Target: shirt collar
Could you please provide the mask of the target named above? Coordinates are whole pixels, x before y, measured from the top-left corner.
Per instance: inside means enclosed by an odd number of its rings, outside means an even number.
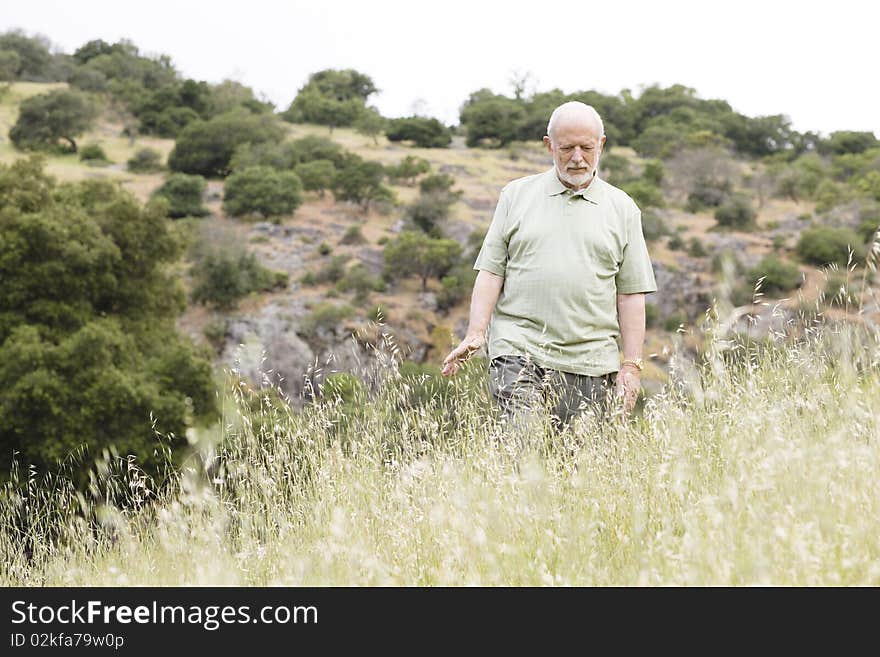
[[[597,173],[588,187],[575,193],[563,184],[558,178],[554,167],[546,173],[546,181],[545,185],[547,196],[554,196],[562,194],[570,194],[573,196],[581,196],[586,200],[596,205],[599,204],[599,185],[600,183]]]

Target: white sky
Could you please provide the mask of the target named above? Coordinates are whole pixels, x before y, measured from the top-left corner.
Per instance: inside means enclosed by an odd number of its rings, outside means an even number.
[[[627,87],[637,92],[643,85],[680,83],[695,88],[701,97],[726,99],[736,110],[748,115],[787,114],[799,131],[871,130],[880,137],[880,91],[877,84],[877,38],[880,4],[868,0],[802,1],[774,0],[725,2],[612,0],[601,3],[438,0],[434,2],[378,0],[277,1],[97,0],[0,0],[0,31],[16,28],[45,35],[61,50],[70,53],[88,40],[100,38],[110,42],[129,37],[145,54],[167,53],[185,76],[216,83],[228,77],[249,85],[284,110],[311,73],[326,68],[353,68],[370,75],[382,92],[369,100],[386,116],[408,115],[415,107],[448,123],[458,123],[458,109],[471,92],[483,87],[510,95],[513,73],[530,74],[531,89],[595,90],[614,94]]]

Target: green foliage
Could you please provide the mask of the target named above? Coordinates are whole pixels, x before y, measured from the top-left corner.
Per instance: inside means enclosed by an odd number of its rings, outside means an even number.
[[[802,281],[802,276],[797,266],[781,259],[771,254],[764,257],[755,268],[750,271],[748,278],[748,283],[753,290],[759,279],[763,278],[761,285],[761,292],[772,295],[785,293],[798,287]]]
[[[378,110],[370,106],[360,113],[353,123],[353,127],[358,133],[373,138],[374,144],[378,144],[378,135],[382,134],[387,123],[386,119],[382,117]]]
[[[289,107],[282,115],[285,120],[295,123],[313,123],[329,126],[331,130],[335,127],[350,126],[366,111],[366,98],[378,91],[373,82],[369,77],[352,69],[340,70],[329,69],[313,73],[306,84],[301,88]]]
[[[11,30],[0,35],[0,51],[6,55],[7,80],[47,81],[51,70],[52,56],[49,49],[50,45],[46,39],[38,36],[30,37],[20,30]]]
[[[392,192],[383,183],[385,173],[384,168],[379,162],[365,160],[354,154],[348,154],[342,168],[337,172],[333,189],[334,198],[338,201],[347,201],[358,204],[366,211],[372,201],[392,200]]]
[[[81,92],[59,89],[28,98],[21,103],[19,117],[9,133],[9,138],[16,147],[22,150],[52,150],[57,149],[59,140],[64,140],[70,152],[77,152],[76,138],[90,127],[97,114],[96,108]]]
[[[686,246],[684,241],[678,233],[673,234],[667,242],[667,248],[674,251],[680,251],[685,250]]]
[[[156,418],[157,428],[183,436],[192,417],[214,412],[211,364],[175,331],[174,322],[184,306],[181,286],[166,270],[180,256],[180,245],[172,235],[161,204],[140,205],[133,196],[108,181],[94,181],[58,186],[43,173],[41,160],[30,158],[0,169],[0,279],[0,388],[0,469],[8,472],[13,451],[40,468],[57,467],[57,460],[85,444],[93,457],[112,445],[121,453],[137,454],[142,467],[157,465],[154,453],[156,446],[151,414]],[[171,447],[179,446],[182,439],[174,439]]]
[[[210,87],[206,105],[206,113],[211,117],[233,111],[239,108],[243,108],[254,114],[260,114],[271,113],[274,108],[272,103],[258,99],[251,88],[236,81],[230,80],[225,80],[220,83]]]
[[[771,173],[776,179],[776,192],[783,197],[787,197],[796,202],[804,198],[812,199],[819,185],[829,174],[826,165],[816,153],[810,153],[800,157],[790,164],[776,163],[771,169]]]
[[[344,275],[338,282],[336,288],[342,292],[348,292],[353,291],[355,294],[355,303],[362,304],[366,302],[370,292],[376,290],[380,285],[380,281],[373,276],[368,267],[363,263],[356,263],[347,270]]]
[[[754,208],[750,197],[741,193],[734,193],[723,202],[715,211],[714,216],[718,225],[722,227],[740,230],[748,230],[754,227],[755,218],[757,214]]]
[[[393,181],[400,181],[411,184],[417,176],[426,173],[430,171],[430,164],[426,159],[408,155],[396,165],[386,165],[385,172],[389,179]]]
[[[84,146],[79,150],[79,160],[86,162],[95,162],[108,163],[109,161],[103,148],[98,144],[91,143]]]
[[[337,169],[344,167],[349,156],[341,145],[326,137],[315,135],[308,135],[292,142],[287,145],[290,161],[290,166],[318,160],[330,160]]]
[[[325,190],[330,189],[333,185],[337,171],[332,161],[324,159],[305,162],[296,165],[294,172],[301,181],[305,191],[317,191],[323,197]]]
[[[294,172],[280,171],[267,167],[256,166],[243,169],[230,175],[225,182],[223,208],[229,214],[236,217],[258,215],[265,218],[274,218],[294,212],[302,204],[302,183]]]
[[[160,153],[154,149],[148,148],[142,148],[137,150],[131,158],[127,162],[127,166],[128,170],[136,173],[150,173],[162,170],[162,157]]]
[[[864,243],[853,230],[845,227],[834,227],[821,225],[804,230],[801,235],[796,246],[797,255],[806,263],[821,266],[836,264],[840,266],[846,266],[850,261],[850,251],[854,261],[858,262],[864,259],[865,252]]]
[[[330,282],[335,283],[341,280],[345,274],[346,263],[350,257],[346,255],[338,255],[330,259],[318,272],[315,276],[315,283],[322,283]]]
[[[367,240],[364,236],[361,229],[361,225],[351,225],[346,231],[340,240],[340,244],[345,245],[358,245],[365,244]]]
[[[477,272],[467,263],[453,267],[448,274],[442,277],[440,281],[441,285],[436,297],[438,310],[445,312],[459,304],[470,296],[476,277]]]
[[[461,255],[462,246],[453,240],[432,238],[421,232],[411,231],[403,231],[396,240],[386,245],[384,252],[386,274],[391,280],[416,275],[422,280],[422,291],[427,290],[427,278],[432,277],[442,277],[455,265]]]
[[[415,146],[426,148],[442,148],[447,146],[451,143],[452,137],[450,129],[435,118],[430,118],[415,116],[392,119],[387,121],[386,136],[391,142],[406,141],[412,141]]]
[[[651,160],[645,163],[644,169],[642,174],[642,178],[654,185],[659,187],[663,181],[665,173],[662,163],[657,160]]]
[[[722,204],[732,191],[732,186],[729,179],[705,175],[700,175],[695,178],[691,184],[691,191],[688,196],[686,204],[687,211],[693,213],[698,212],[706,208],[717,208]]]
[[[644,179],[637,179],[620,185],[621,189],[631,196],[636,203],[641,207],[664,207],[665,203],[662,191],[653,183]]]
[[[441,173],[426,176],[419,184],[421,194],[442,193],[451,193],[456,180],[451,175]]]
[[[241,112],[222,114],[207,121],[194,121],[186,126],[178,135],[174,148],[168,158],[168,166],[173,171],[201,175],[207,177],[226,176],[230,171],[230,162],[237,147],[246,143],[257,144],[267,142],[280,142],[283,136],[283,129],[272,116],[254,115]]]
[[[828,138],[820,141],[818,147],[819,152],[823,154],[841,155],[848,154],[859,154],[871,149],[880,147],[880,143],[872,132],[846,131],[837,131],[831,133]]]
[[[241,251],[219,249],[206,255],[193,265],[191,272],[194,282],[193,301],[226,310],[235,308],[240,299],[253,292],[267,292],[288,286],[288,276],[287,272],[275,272],[260,265],[254,254]]]
[[[324,256],[329,255],[332,251],[332,247],[326,242],[322,242],[318,247],[318,251],[320,255]]]
[[[316,338],[319,332],[335,329],[340,323],[354,315],[354,309],[350,306],[346,304],[337,305],[329,302],[323,302],[316,305],[306,317],[301,322],[299,333],[308,338]]]
[[[481,145],[496,147],[503,147],[518,137],[526,117],[526,111],[521,102],[493,93],[486,89],[473,92],[462,108],[460,114],[460,123],[466,131],[466,142],[469,147]],[[545,126],[549,116],[549,112],[543,120]]]
[[[165,198],[168,202],[168,213],[171,218],[179,218],[187,216],[204,216],[208,214],[208,210],[202,204],[206,187],[206,183],[203,177],[199,175],[189,175],[181,173],[173,173],[168,176],[160,187],[154,192],[154,196]]]
[[[705,248],[701,240],[696,237],[692,237],[688,243],[688,254],[692,257],[704,257],[708,255],[708,253]]]
[[[618,185],[630,179],[631,175],[631,170],[629,160],[623,156],[613,152],[609,152],[604,154],[601,159],[601,168],[603,172],[607,172],[607,177],[613,184]]]
[[[442,233],[442,225],[448,219],[451,206],[458,199],[456,195],[445,192],[434,192],[426,194],[420,194],[412,203],[407,206],[405,213],[406,218],[422,231],[438,238]]]

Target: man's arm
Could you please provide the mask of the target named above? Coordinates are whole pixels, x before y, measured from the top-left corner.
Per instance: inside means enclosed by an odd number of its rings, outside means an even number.
[[[465,361],[474,352],[480,349],[486,342],[486,335],[491,317],[498,300],[504,281],[504,277],[485,270],[480,270],[475,281],[471,300],[469,324],[467,334],[460,344],[447,355],[443,362],[442,374],[447,377],[455,374],[461,362]]]
[[[618,319],[624,360],[636,360],[641,358],[644,344],[646,330],[645,325],[645,293],[636,293],[634,294],[617,294],[617,301]],[[632,412],[640,387],[640,371],[635,365],[623,364],[617,378],[617,394],[624,397],[624,406],[626,413]]]

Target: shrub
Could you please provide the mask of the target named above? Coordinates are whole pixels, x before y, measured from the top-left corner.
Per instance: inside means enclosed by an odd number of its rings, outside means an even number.
[[[258,166],[245,168],[230,175],[225,182],[223,208],[229,214],[237,217],[241,216],[256,215],[266,218],[272,218],[291,213],[302,204],[302,183],[295,173],[276,170],[268,167]]]
[[[821,266],[832,264],[847,266],[852,249],[854,260],[858,262],[864,258],[865,251],[863,242],[857,234],[851,229],[843,227],[834,228],[822,225],[806,229],[801,235],[796,246],[796,252],[805,263]]]
[[[353,291],[355,294],[355,301],[360,304],[364,303],[367,299],[370,292],[375,290],[378,282],[364,263],[357,263],[348,269],[345,274],[337,283],[337,289],[343,292]]]
[[[105,152],[99,144],[92,143],[83,146],[79,152],[79,160],[87,162],[100,162],[107,163],[109,161]]]
[[[760,277],[764,278],[760,290],[767,294],[777,294],[789,291],[798,287],[802,281],[801,273],[796,265],[785,261],[772,254],[764,257],[754,269],[749,273],[749,283],[753,289]]]
[[[736,193],[726,199],[716,210],[714,214],[717,224],[724,227],[745,230],[754,227],[756,212],[752,205],[751,200],[748,196],[740,193]]]
[[[129,171],[140,173],[148,173],[158,171],[162,169],[162,155],[157,151],[150,148],[140,148],[127,162],[127,167]]]
[[[67,151],[77,153],[77,145],[75,139],[89,128],[98,113],[94,105],[82,92],[58,89],[44,94],[36,95],[22,101],[19,108],[19,114],[15,124],[9,131],[9,140],[20,150],[51,150],[59,148],[59,141],[67,142]]]
[[[340,244],[345,245],[360,245],[366,243],[366,239],[363,235],[360,225],[353,225],[348,228],[340,240]]]
[[[386,165],[385,172],[389,179],[393,181],[402,181],[410,183],[419,175],[430,171],[430,164],[426,159],[410,156],[408,155],[396,165]]]
[[[404,118],[389,119],[386,128],[386,137],[391,141],[401,141],[405,140],[412,141],[416,146],[426,148],[440,148],[448,146],[452,140],[451,130],[435,118],[413,116]]]
[[[235,254],[228,252],[215,252],[208,255],[194,265],[191,271],[195,284],[192,296],[195,303],[209,304],[221,309],[231,309],[237,305],[238,300],[250,293],[268,291],[286,286],[288,282],[288,274],[267,269],[258,263],[254,254],[248,253]]]
[[[245,143],[251,144],[280,142],[284,135],[283,130],[274,117],[266,115],[254,115],[242,112],[230,112],[205,121],[200,120],[189,123],[177,136],[175,146],[168,158],[168,166],[174,171],[202,175],[207,177],[228,175],[230,171],[230,163],[236,148]]]
[[[436,296],[437,302],[437,306],[440,311],[447,311],[468,297],[471,293],[477,272],[469,265],[461,265],[452,269],[450,273],[443,277],[440,282],[441,286]]]
[[[687,197],[686,208],[688,212],[694,213],[710,207],[719,207],[731,192],[731,182],[727,179],[720,179],[701,176],[695,179],[692,185],[692,190]]]
[[[688,254],[693,257],[704,257],[708,255],[708,254],[702,242],[696,237],[692,237],[689,241],[688,246]]]
[[[665,203],[662,192],[655,184],[643,179],[638,179],[621,185],[621,189],[631,196],[640,207],[663,207]]]
[[[333,283],[340,281],[345,274],[345,267],[349,257],[344,255],[339,255],[332,258],[325,266],[321,268],[315,276],[315,282],[320,283],[332,282]]]
[[[318,253],[322,256],[329,255],[332,251],[332,247],[326,242],[321,242],[318,247]]]
[[[165,198],[169,204],[168,214],[173,218],[178,218],[188,216],[205,216],[209,211],[202,206],[202,202],[206,186],[203,176],[178,173],[173,173],[166,178],[162,186],[154,192],[154,196]]]
[[[322,198],[326,189],[330,189],[333,185],[336,174],[336,168],[331,160],[314,160],[298,164],[294,169],[294,173],[298,176],[302,183],[304,191],[318,191]]]
[[[306,337],[315,338],[319,330],[327,330],[335,328],[340,322],[353,316],[355,310],[347,304],[337,305],[327,302],[322,302],[313,308],[309,315],[304,318],[301,323],[299,332]]]

